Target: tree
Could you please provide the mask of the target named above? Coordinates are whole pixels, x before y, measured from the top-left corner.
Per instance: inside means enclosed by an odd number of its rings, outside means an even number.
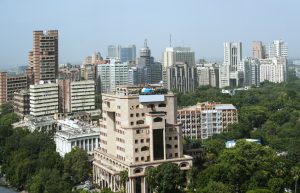
[[[300,168],[297,166],[296,166],[292,168],[291,173],[295,182],[295,187],[294,192],[297,193],[298,187],[298,182],[300,175]]]
[[[120,180],[122,187],[122,192],[126,192],[126,183],[129,179],[128,175],[128,171],[126,170],[122,171],[120,173]]]
[[[270,191],[271,190],[265,189],[257,189],[253,190],[250,190],[245,193],[274,193]]]
[[[221,182],[210,181],[205,188],[195,191],[198,193],[230,193],[232,192],[231,188],[227,185],[226,185]]]
[[[184,178],[183,174],[180,170],[179,166],[177,164],[171,163],[164,163],[155,168],[152,169],[146,173],[146,179],[148,184],[151,184],[152,189],[153,188],[154,192],[165,193],[167,193],[174,192],[172,193],[181,192],[180,189],[183,188],[184,182]],[[155,178],[154,182],[153,181]],[[154,178],[153,177],[154,174]]]
[[[88,161],[88,157],[87,153],[83,150],[77,147],[75,148],[73,148],[71,152],[66,154],[64,158],[64,170],[65,176],[69,177],[72,183],[77,184],[87,178],[90,170],[90,167]]]
[[[103,189],[99,192],[102,193],[112,193],[114,192],[110,190],[112,189],[106,188]]]
[[[54,169],[44,169],[46,168],[39,170],[39,172],[34,176],[33,177],[29,184],[29,192],[32,193],[54,193],[56,192],[67,193],[71,192],[71,187],[67,182],[63,180],[58,170]]]

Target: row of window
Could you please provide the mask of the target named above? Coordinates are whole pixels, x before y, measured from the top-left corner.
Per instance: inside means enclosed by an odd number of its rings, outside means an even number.
[[[146,134],[149,134],[149,129],[141,129],[137,129],[136,132],[136,134],[140,134],[144,132],[144,130],[146,131]]]
[[[125,152],[125,148],[118,146],[117,145],[117,150],[124,152]]]
[[[139,117],[140,115],[140,113],[136,113],[136,117]],[[134,114],[132,113],[131,112],[130,117],[134,117]],[[141,113],[141,116],[144,117],[145,115],[145,113]]]
[[[144,143],[146,140],[146,143],[149,143],[150,142],[150,138],[145,139],[147,140],[143,139],[140,139],[140,143]],[[139,140],[137,138],[135,141],[135,144],[138,144],[139,142]]]
[[[116,137],[116,139],[118,142],[125,143],[125,140],[121,138]]]
[[[140,157],[140,160],[143,161],[150,161],[150,156],[146,156],[148,157]],[[139,157],[135,157],[135,161],[138,162],[139,161]]]

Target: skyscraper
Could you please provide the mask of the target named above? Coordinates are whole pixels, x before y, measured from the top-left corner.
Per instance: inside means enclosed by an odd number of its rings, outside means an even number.
[[[126,47],[121,46],[119,49],[119,57],[122,63],[128,62],[131,63],[135,63],[136,59],[136,47],[135,45],[131,45]]]
[[[190,50],[192,49],[188,47],[167,47],[163,54],[163,67],[165,68],[175,64],[178,62],[180,62],[188,64],[188,66],[195,66],[195,55],[194,51]]]
[[[252,44],[252,52],[253,58],[262,59],[264,59],[266,56],[266,52],[265,47],[262,43],[261,41],[253,41]]]
[[[260,82],[260,63],[259,59],[255,58],[247,57],[249,58],[244,58],[241,64],[241,67],[244,73],[244,86],[259,86]]]
[[[31,82],[32,83],[37,83],[41,80],[47,81],[49,80],[53,82],[55,81],[58,76],[58,30],[51,30],[47,31],[34,31],[33,34],[33,49],[29,54],[29,68],[31,73],[29,74]]]
[[[286,81],[287,71],[287,61],[286,57],[277,57],[275,58],[261,59],[260,62],[261,63],[260,68],[260,82],[267,80],[271,82],[278,83]]]
[[[269,46],[269,58],[278,57],[288,57],[288,44],[285,42],[281,40],[274,40]]]

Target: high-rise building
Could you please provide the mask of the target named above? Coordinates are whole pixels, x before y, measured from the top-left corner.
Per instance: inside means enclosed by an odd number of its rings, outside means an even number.
[[[287,75],[287,58],[285,57],[278,57],[276,58],[261,59],[260,62],[260,82],[267,80],[271,82],[278,83],[286,81]]]
[[[197,65],[197,76],[198,86],[202,86],[207,85],[214,87],[219,87],[219,66],[218,66],[215,64],[200,64],[202,65]]]
[[[30,115],[31,115],[36,117],[41,116],[54,115],[52,114],[58,113],[58,102],[59,104],[58,95],[58,84],[49,82],[40,81],[40,84],[30,85],[29,91],[30,95]]]
[[[83,111],[87,111],[94,110],[95,108],[95,81],[91,80],[76,81],[72,81],[67,79],[63,80],[58,80],[59,88],[59,112],[64,113]]]
[[[260,41],[253,41],[252,44],[252,54],[253,58],[261,59],[265,59],[266,57],[266,49],[262,42]]]
[[[128,74],[128,85],[137,85],[138,83],[138,71],[137,67],[131,67],[130,69],[129,67]]]
[[[243,76],[244,78],[243,72],[239,69],[241,61],[242,61],[242,43],[240,42],[226,42],[228,43],[224,43],[224,62],[220,67],[219,75],[219,79],[220,83],[219,84],[220,88],[230,86],[232,87],[243,86]]]
[[[14,93],[19,91],[23,89],[27,89],[28,87],[27,75],[23,74],[11,76],[9,74],[8,76],[6,72],[0,72],[0,105],[6,102],[8,102],[13,101],[14,95]]]
[[[163,81],[164,87],[168,89],[169,90],[176,90],[180,92],[193,92],[197,86],[197,70],[195,66],[189,66],[188,64],[180,62],[177,62],[176,64],[165,68],[163,74]]]
[[[33,31],[33,50],[29,54],[29,68],[31,73],[27,75],[33,78],[31,83],[39,83],[40,80],[46,81],[50,80],[54,83],[58,76],[58,30],[50,30],[45,32],[43,31]]]
[[[242,71],[244,72],[244,86],[259,86],[260,82],[260,63],[259,59],[255,58],[253,58],[247,57],[249,58],[244,58],[241,64]]]
[[[189,65],[187,66],[195,66],[195,55],[194,51],[190,50],[192,49],[188,47],[167,47],[163,54],[163,66],[164,68],[169,67],[177,63],[185,63]]]
[[[119,58],[119,46],[111,45],[110,46],[109,44],[108,49],[107,57],[111,59],[115,59]]]
[[[288,44],[285,42],[281,40],[274,40],[269,46],[269,58],[278,57],[288,57]]]
[[[134,45],[129,45],[131,46],[123,47],[125,46],[120,46],[119,51],[119,57],[122,63],[128,62],[129,63],[135,63],[136,59],[136,46]]]
[[[100,185],[100,188],[110,188],[113,192],[121,190],[120,173],[123,171],[128,171],[129,182],[126,185],[126,192],[135,193],[149,193],[149,187],[145,178],[145,172],[148,167],[155,167],[163,163],[177,163],[181,170],[188,170],[192,165],[192,157],[183,155],[181,132],[181,125],[177,123],[176,112],[177,114],[176,95],[171,92],[168,92],[160,87],[150,87],[144,88],[136,86],[116,88],[116,94],[102,94],[103,121],[100,126],[100,148],[94,151],[93,176],[94,183]]]
[[[110,59],[107,64],[103,64],[97,65],[97,77],[100,81],[101,91],[101,93],[107,93],[114,92],[118,86],[125,85],[129,84],[128,83],[128,64],[126,63],[122,63],[117,60],[113,59]]]
[[[25,116],[30,114],[30,101],[29,96],[30,98],[29,91],[27,89],[25,90],[21,90],[17,92],[14,93],[13,105],[14,109],[14,113],[16,113],[20,118],[24,118]]]
[[[211,103],[207,102],[205,103],[198,103],[197,105],[180,109],[177,111],[177,115],[178,121],[182,123],[182,132],[184,137],[191,138],[207,139],[213,135],[213,134],[217,134],[228,131],[228,125],[233,124],[238,122],[238,113],[236,108],[231,104]]]

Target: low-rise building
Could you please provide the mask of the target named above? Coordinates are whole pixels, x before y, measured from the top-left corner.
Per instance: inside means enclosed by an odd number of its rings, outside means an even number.
[[[79,120],[71,120],[67,119],[65,120],[58,120],[57,127],[57,131],[54,136],[54,140],[56,144],[56,151],[62,156],[63,156],[67,153],[71,152],[72,148],[77,147],[78,147],[84,150],[89,154],[91,155],[93,154],[95,149],[99,148],[99,140],[100,133],[99,128],[89,124],[82,122],[77,121]]]
[[[189,138],[193,138],[206,139],[210,137],[214,134],[228,131],[228,125],[238,122],[238,113],[236,108],[232,104],[228,104],[212,103],[207,102],[205,103],[199,103],[195,106],[185,107],[177,111],[177,115],[178,121],[182,123],[182,130],[183,136]]]
[[[26,127],[32,132],[37,131],[41,131],[45,132],[54,133],[56,130],[57,121],[52,116],[36,117],[29,115],[28,115],[24,117],[24,122],[23,122],[24,127]]]

